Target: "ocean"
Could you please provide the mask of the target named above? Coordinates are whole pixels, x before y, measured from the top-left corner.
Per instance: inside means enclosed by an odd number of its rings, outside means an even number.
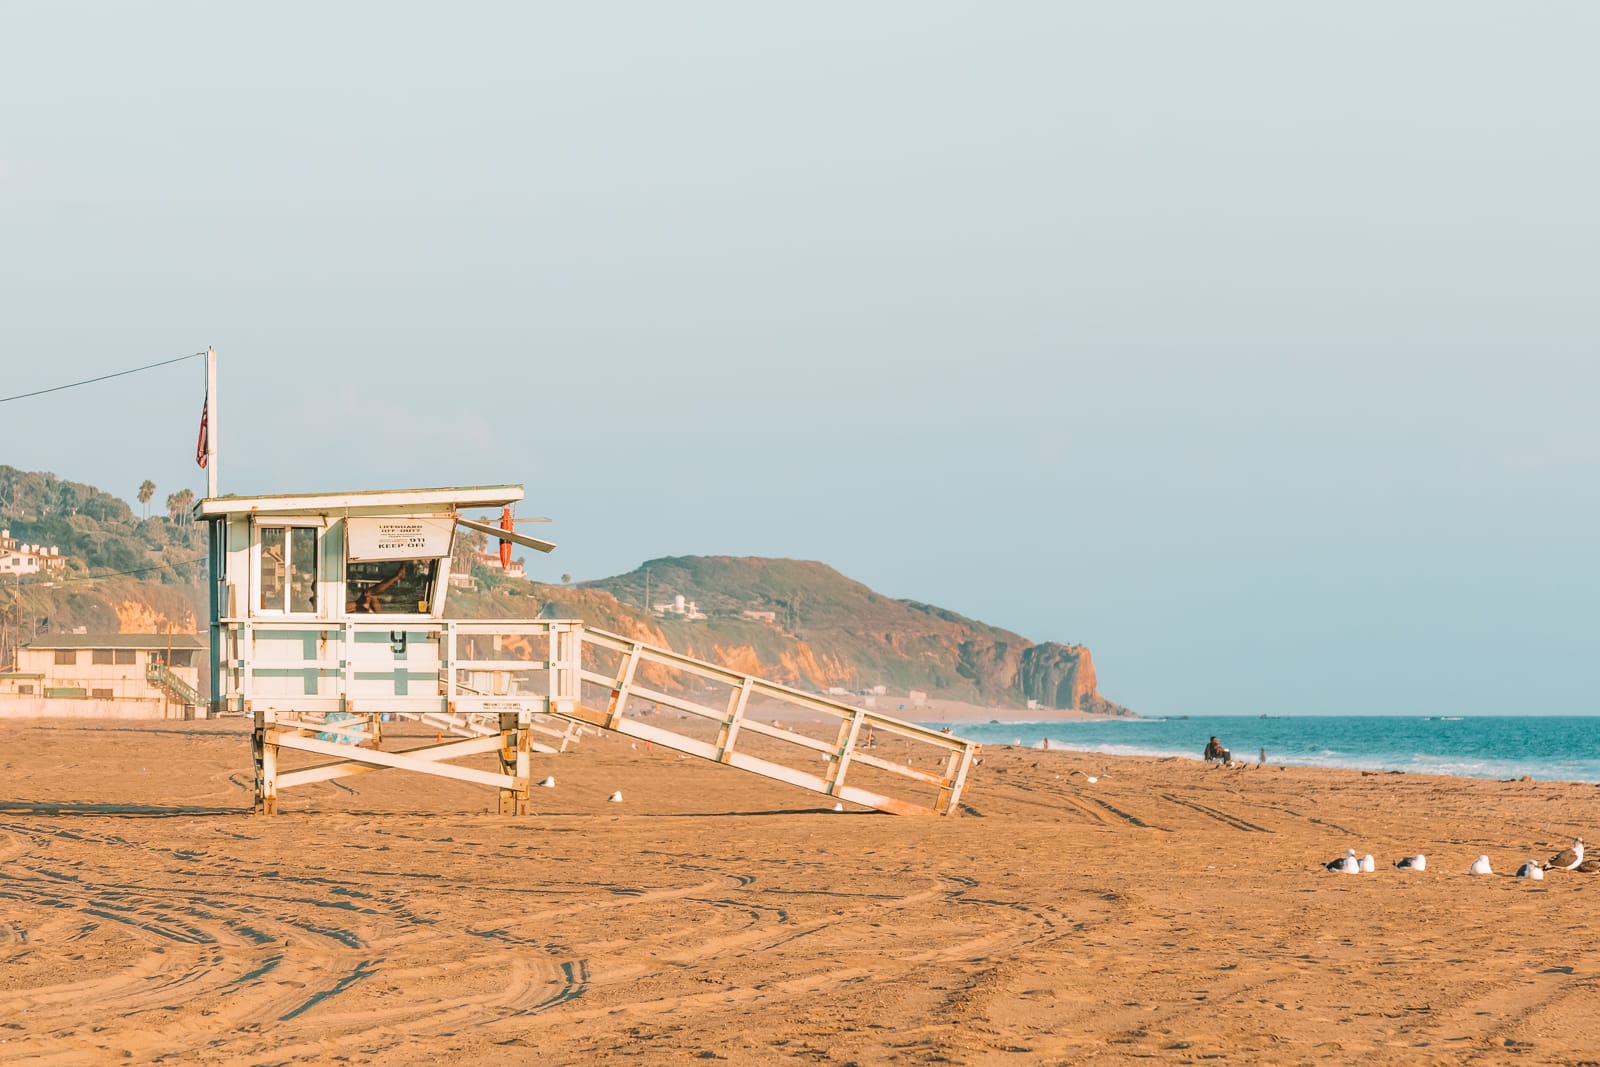
[[[1236,760],[1256,761],[1264,748],[1268,763],[1508,779],[1530,776],[1536,779],[1600,783],[1600,717],[1582,716],[1286,716],[1280,717],[1192,716],[1169,718],[955,724],[955,733],[984,744],[1022,744],[1109,754],[1200,759],[1208,738],[1215,734]]]

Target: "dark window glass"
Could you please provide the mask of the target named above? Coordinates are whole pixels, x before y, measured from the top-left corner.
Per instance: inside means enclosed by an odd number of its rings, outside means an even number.
[[[284,611],[284,590],[287,577],[286,555],[287,527],[264,527],[259,531],[261,548],[260,565],[260,609],[267,611]]]
[[[431,605],[431,592],[438,565],[438,559],[365,562],[351,562],[347,568],[346,611],[355,614],[384,613],[420,614],[429,612]]]
[[[268,611],[308,613],[316,611],[316,561],[317,530],[309,527],[261,527],[258,532],[260,547],[260,610]]]

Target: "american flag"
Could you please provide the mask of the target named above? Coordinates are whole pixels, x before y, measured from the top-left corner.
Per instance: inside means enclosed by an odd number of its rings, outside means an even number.
[[[208,438],[209,395],[207,396],[203,408],[200,422],[196,453],[196,461],[198,466],[204,469],[207,465],[209,457]]]

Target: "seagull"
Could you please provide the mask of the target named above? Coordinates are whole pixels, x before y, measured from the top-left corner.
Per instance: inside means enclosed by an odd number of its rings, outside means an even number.
[[[1345,856],[1329,862],[1324,865],[1327,870],[1337,873],[1345,873],[1352,874],[1359,873],[1360,867],[1353,848],[1347,850]]]
[[[1544,877],[1544,869],[1535,861],[1530,859],[1517,869],[1515,876],[1519,878],[1528,878],[1541,881]]]
[[[1363,873],[1373,873],[1375,870],[1375,862],[1374,858],[1370,853],[1362,857],[1359,862],[1359,870]]]
[[[1411,856],[1402,858],[1401,860],[1395,862],[1394,867],[1404,870],[1409,870],[1424,871],[1426,868],[1426,860],[1425,855],[1421,854]]]
[[[1580,862],[1573,870],[1582,873],[1593,873],[1600,872],[1600,859],[1593,856],[1589,856]]]
[[[1584,858],[1584,844],[1582,838],[1575,838],[1571,847],[1560,851],[1542,866],[1546,869],[1562,869],[1571,870],[1577,868]]]
[[[1474,875],[1488,875],[1493,873],[1490,864],[1488,857],[1485,855],[1481,855],[1471,866],[1468,873]]]

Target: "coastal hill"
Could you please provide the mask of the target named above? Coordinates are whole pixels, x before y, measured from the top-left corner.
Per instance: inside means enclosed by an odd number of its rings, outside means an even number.
[[[474,569],[478,589],[451,591],[447,614],[459,618],[566,617],[805,690],[869,690],[882,684],[894,696],[919,688],[931,697],[999,708],[1075,711],[1098,715],[1132,715],[1099,695],[1092,654],[1084,645],[1036,642],[923,602],[885,597],[820,562],[736,557],[676,557],[652,560],[628,574],[570,585],[516,580],[480,566]],[[0,466],[0,525],[25,542],[58,546],[67,563],[61,574],[0,579],[0,656],[37,633],[70,631],[159,632],[170,623],[176,633],[203,633],[206,621],[204,573],[207,534],[188,520],[193,497],[175,494],[146,518],[111,493],[46,474]],[[469,566],[482,535],[458,538],[457,570]]]
[[[1076,711],[1099,715],[1133,714],[1099,695],[1092,653],[1083,645],[1040,643],[920,601],[888,598],[818,562],[783,559],[690,556],[651,560],[628,574],[566,586],[530,584],[527,590],[547,616],[581,618],[593,625],[799,688],[865,690],[883,684],[892,693],[921,688],[932,696],[998,707],[1022,708],[1032,699],[1040,709]],[[458,606],[474,615],[490,613],[470,595]]]

